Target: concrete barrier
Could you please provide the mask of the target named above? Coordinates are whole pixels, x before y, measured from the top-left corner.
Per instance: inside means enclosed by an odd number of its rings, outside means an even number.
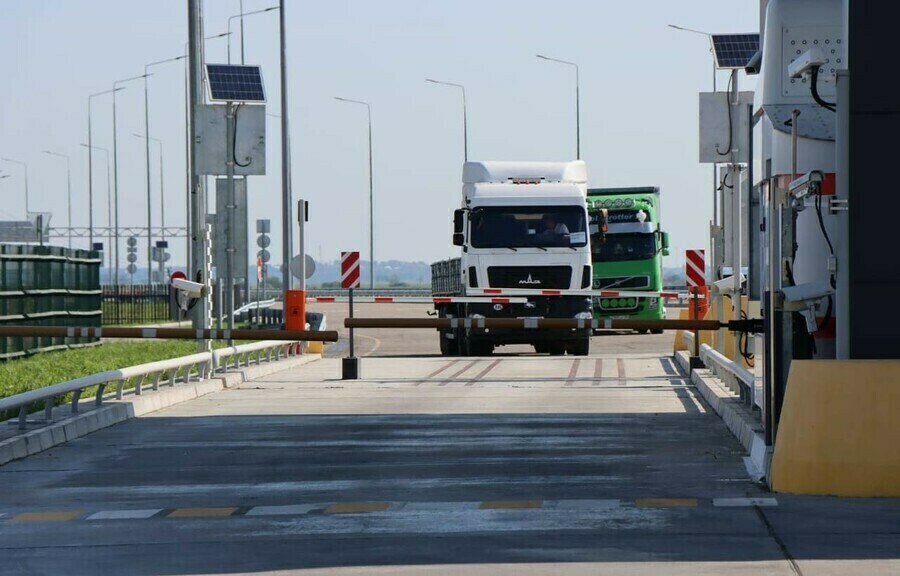
[[[772,463],[772,488],[777,491],[796,493],[864,497],[900,497],[900,418],[897,413],[900,402],[900,360],[794,360],[791,365]]]

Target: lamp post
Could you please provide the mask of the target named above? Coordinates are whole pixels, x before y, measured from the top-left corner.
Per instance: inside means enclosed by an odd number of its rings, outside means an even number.
[[[28,181],[28,171],[27,164],[24,162],[8,158],[0,158],[0,160],[21,166],[24,172],[25,205],[26,219],[27,219],[29,211],[29,204]]]
[[[112,207],[111,184],[109,154],[108,149],[87,144],[80,145],[88,149],[89,153],[93,150],[101,151],[105,154],[107,183],[107,225],[109,245],[105,249],[107,256],[107,266],[108,272],[112,267],[112,256],[111,252],[112,240],[112,234],[111,230],[112,224]]]
[[[67,213],[68,235],[68,248],[72,250],[72,229],[73,225],[72,218],[71,191],[70,157],[68,155],[47,150],[44,150],[43,153],[49,155],[65,159],[66,165],[67,191]]]
[[[120,90],[125,87],[112,90],[107,90],[92,94],[88,96],[88,144],[85,146],[88,150],[88,200],[89,216],[88,221],[90,249],[93,249],[93,206],[92,151],[94,148],[92,140],[92,104],[93,98]]]
[[[113,193],[115,205],[114,214],[115,257],[114,274],[114,285],[119,286],[119,211],[118,184],[117,149],[117,133],[116,126],[117,122],[116,103],[116,94],[118,85],[128,82],[144,78],[148,75],[146,74],[115,81],[112,88],[113,100],[113,116],[112,120],[113,138],[113,183],[114,189]]]
[[[160,201],[160,207],[161,211],[160,215],[161,235],[161,239],[165,241],[165,207],[164,184],[163,144],[160,139],[153,137],[149,137],[142,134],[134,133],[133,136],[146,140],[155,142],[159,148],[159,175]]]
[[[227,31],[226,35],[228,36],[227,45],[227,51],[228,55],[226,63],[231,64],[231,55],[230,40],[231,30],[230,30],[232,19],[241,18],[241,33],[240,31],[241,41],[240,47],[241,49],[241,64],[244,64],[244,44],[243,21],[244,17],[268,12],[279,9],[279,6],[273,6],[268,8],[246,12],[241,9],[241,13],[228,18],[227,25]]]
[[[366,107],[367,111],[368,125],[368,155],[369,177],[369,216],[370,224],[369,228],[370,260],[370,289],[374,289],[374,272],[375,264],[374,241],[374,221],[373,198],[373,170],[372,147],[372,133],[371,110],[369,103],[362,101],[338,97],[334,99],[344,102],[362,105]]]
[[[567,65],[574,67],[576,80],[576,159],[580,159],[580,89],[579,68],[576,63],[546,56],[538,54],[537,58]]]
[[[147,262],[148,284],[152,283],[152,211],[151,207],[150,164],[150,140],[149,136],[150,132],[149,121],[149,85],[148,78],[150,74],[149,69],[154,66],[178,61],[186,58],[186,54],[150,63],[145,65],[144,70],[144,104],[145,132],[148,136],[145,141],[146,181],[147,203],[147,228],[148,232],[147,243]]]
[[[671,24],[666,25],[673,29],[696,34],[704,36],[711,40],[711,33]],[[716,84],[716,64],[712,45],[711,43],[709,51],[712,56],[713,54],[712,63],[713,92],[717,91]]]
[[[426,79],[426,82],[453,87],[459,88],[462,94],[463,122],[464,159],[466,163],[468,159],[467,119],[466,94],[464,86],[460,84],[436,80],[434,79]]]

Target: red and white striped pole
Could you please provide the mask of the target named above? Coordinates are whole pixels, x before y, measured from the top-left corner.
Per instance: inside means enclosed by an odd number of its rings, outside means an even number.
[[[349,252],[341,252],[341,288],[348,289],[349,311],[349,318],[353,319],[353,290],[360,286],[360,259],[358,250]],[[359,378],[359,364],[354,352],[354,332],[352,326],[349,330],[349,357],[342,359],[342,379],[346,380],[350,379],[354,380]]]
[[[708,293],[705,271],[705,250],[685,250],[686,262],[685,267],[688,290],[691,296],[689,317],[694,320],[698,320],[705,316],[708,305],[706,297]],[[695,363],[699,363],[699,336],[698,331],[694,329],[694,339],[692,367]],[[701,292],[704,296],[701,310]]]

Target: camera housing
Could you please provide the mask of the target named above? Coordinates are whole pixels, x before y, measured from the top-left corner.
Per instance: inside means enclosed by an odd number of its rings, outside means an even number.
[[[200,298],[206,295],[206,287],[202,284],[182,279],[174,279],[172,282],[173,287],[177,290],[184,293],[191,298]]]

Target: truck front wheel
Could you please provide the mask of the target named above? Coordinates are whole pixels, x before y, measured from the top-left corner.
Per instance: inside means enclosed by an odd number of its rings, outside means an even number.
[[[445,332],[439,332],[440,342],[440,348],[442,356],[455,356],[459,355],[459,349],[458,340],[448,338]]]
[[[588,356],[590,352],[590,337],[586,337],[573,343],[570,349],[572,354],[576,356]]]

